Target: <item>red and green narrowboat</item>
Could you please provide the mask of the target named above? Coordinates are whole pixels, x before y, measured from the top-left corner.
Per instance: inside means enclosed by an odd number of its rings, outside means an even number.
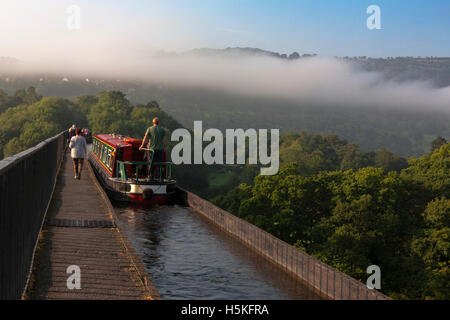
[[[108,193],[114,200],[130,202],[146,205],[171,203],[175,201],[176,191],[176,182],[172,176],[172,162],[167,162],[164,154],[164,162],[153,162],[151,157],[150,161],[145,160],[145,151],[139,150],[142,140],[135,139],[117,134],[100,134],[93,136],[93,142],[89,156],[89,160],[98,178]],[[147,150],[152,154],[153,150]]]

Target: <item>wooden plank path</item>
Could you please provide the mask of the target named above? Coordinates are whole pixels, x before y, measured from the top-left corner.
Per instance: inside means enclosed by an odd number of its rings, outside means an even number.
[[[47,215],[46,222],[42,229],[36,253],[32,272],[25,299],[159,299],[159,295],[140,260],[137,256],[128,238],[120,230],[120,224],[110,203],[95,177],[91,168],[86,159],[80,181],[74,179],[72,160],[67,153],[59,173],[58,180]],[[72,275],[67,273],[67,268],[72,265],[79,266],[81,273],[81,289],[68,289],[66,280]]]

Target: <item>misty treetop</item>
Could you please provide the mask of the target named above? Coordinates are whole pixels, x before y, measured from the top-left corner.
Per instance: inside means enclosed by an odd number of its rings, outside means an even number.
[[[86,115],[88,122],[94,133],[110,133],[114,132],[138,138],[142,138],[147,128],[152,125],[152,118],[158,117],[162,125],[170,131],[182,127],[180,124],[161,109],[156,101],[151,101],[146,104],[138,104],[134,107],[121,91],[104,91],[99,94],[98,98],[83,96],[78,98],[78,103],[83,102],[84,107],[87,111]]]
[[[224,90],[230,86],[217,84],[222,77],[214,77],[202,86],[177,85],[178,76],[170,82],[159,79],[149,83],[129,78],[110,78],[100,74],[89,74],[85,76],[44,74],[37,75],[1,70],[0,87],[9,92],[31,85],[35,86],[41,95],[63,97],[72,99],[80,95],[97,95],[100,90],[120,90],[127,94],[127,98],[133,105],[145,101],[157,100],[169,114],[187,128],[192,128],[193,120],[202,120],[205,126],[222,130],[228,128],[279,128],[281,132],[300,131],[324,135],[333,134],[358,144],[365,151],[372,151],[383,148],[402,156],[421,156],[428,151],[429,143],[437,136],[450,138],[450,116],[445,91],[450,84],[450,58],[419,58],[405,57],[382,59],[374,59],[366,57],[345,59],[336,58],[333,65],[349,65],[348,73],[330,79],[326,71],[319,82],[308,76],[298,82],[297,77],[255,77],[256,82],[261,78],[268,79],[269,84],[258,91],[270,91],[272,87],[291,88],[296,92],[317,84],[317,96],[297,101],[281,98],[244,95],[247,90],[236,84],[239,77],[235,76],[234,87],[241,89],[238,93]],[[310,57],[286,61],[278,58],[284,55],[253,48],[230,48],[223,50],[196,50],[225,57],[239,53],[232,63],[239,63],[240,56],[253,57],[263,55],[284,65],[294,65],[318,59]],[[358,88],[352,85],[347,88],[342,86],[349,73],[357,85],[360,78],[377,79],[377,84],[371,81]],[[311,74],[319,77],[321,68],[313,68],[307,72],[298,71],[298,76]],[[348,89],[350,95],[360,98],[340,101],[339,96],[349,97],[336,88]],[[405,92],[403,97],[388,99],[395,93]],[[376,91],[378,86],[384,86],[388,92]],[[437,102],[442,106],[438,110],[433,107]],[[69,78],[69,82],[61,81],[64,76]],[[330,97],[324,102],[321,97]],[[323,86],[329,83],[328,90]],[[183,79],[185,74],[179,74]]]
[[[30,87],[26,90],[22,89],[17,90],[14,94],[10,96],[4,91],[0,88],[0,113],[11,107],[17,106],[23,104],[29,105],[37,102],[42,99],[41,95],[37,94],[35,87]]]
[[[323,136],[315,134],[311,134],[290,132],[281,136],[280,147],[280,160],[282,165],[295,162],[298,167],[299,173],[303,175],[314,174],[323,171],[357,169],[369,166],[373,166],[381,168],[387,171],[400,171],[408,166],[407,160],[390,152],[383,148],[375,152],[363,152],[358,145],[345,141],[334,134]]]
[[[182,126],[161,109],[156,101],[151,101],[145,105],[141,104],[133,106],[121,91],[103,91],[97,96],[87,95],[79,96],[73,101],[66,99],[51,97],[44,98],[36,93],[35,88],[31,87],[26,90],[19,90],[12,96],[7,95],[4,91],[0,91],[0,107],[3,112],[0,113],[0,158],[12,155],[31,147],[48,138],[68,128],[73,124],[82,127],[91,127],[94,133],[114,132],[138,138],[142,138],[148,126],[151,126],[153,117],[159,117],[164,126],[171,131]]]
[[[78,112],[77,107],[71,101],[61,98],[45,97],[34,103],[26,104],[33,101],[26,102],[17,106],[10,107],[0,115],[0,157],[7,157],[31,147],[48,138],[57,134],[66,129],[73,123],[82,123],[83,119],[83,115]]]

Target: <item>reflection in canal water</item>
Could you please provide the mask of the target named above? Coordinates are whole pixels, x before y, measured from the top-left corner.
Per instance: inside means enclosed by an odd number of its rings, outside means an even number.
[[[115,204],[116,211],[123,226],[145,266],[152,280],[159,291],[163,299],[318,299],[317,295],[305,287],[305,285],[236,240],[218,229],[190,209],[178,206],[159,206],[145,210],[140,208]]]

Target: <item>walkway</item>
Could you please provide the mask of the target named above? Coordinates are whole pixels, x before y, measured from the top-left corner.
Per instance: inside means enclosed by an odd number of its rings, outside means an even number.
[[[159,295],[148,277],[147,273],[127,238],[117,227],[119,223],[109,201],[98,183],[92,170],[86,160],[84,169],[80,180],[74,180],[72,163],[69,154],[63,162],[45,224],[41,232],[34,263],[34,267],[26,297],[29,299],[158,299]],[[67,268],[72,265],[79,266],[81,275],[81,289],[68,289],[67,280],[72,275],[67,273]]]

